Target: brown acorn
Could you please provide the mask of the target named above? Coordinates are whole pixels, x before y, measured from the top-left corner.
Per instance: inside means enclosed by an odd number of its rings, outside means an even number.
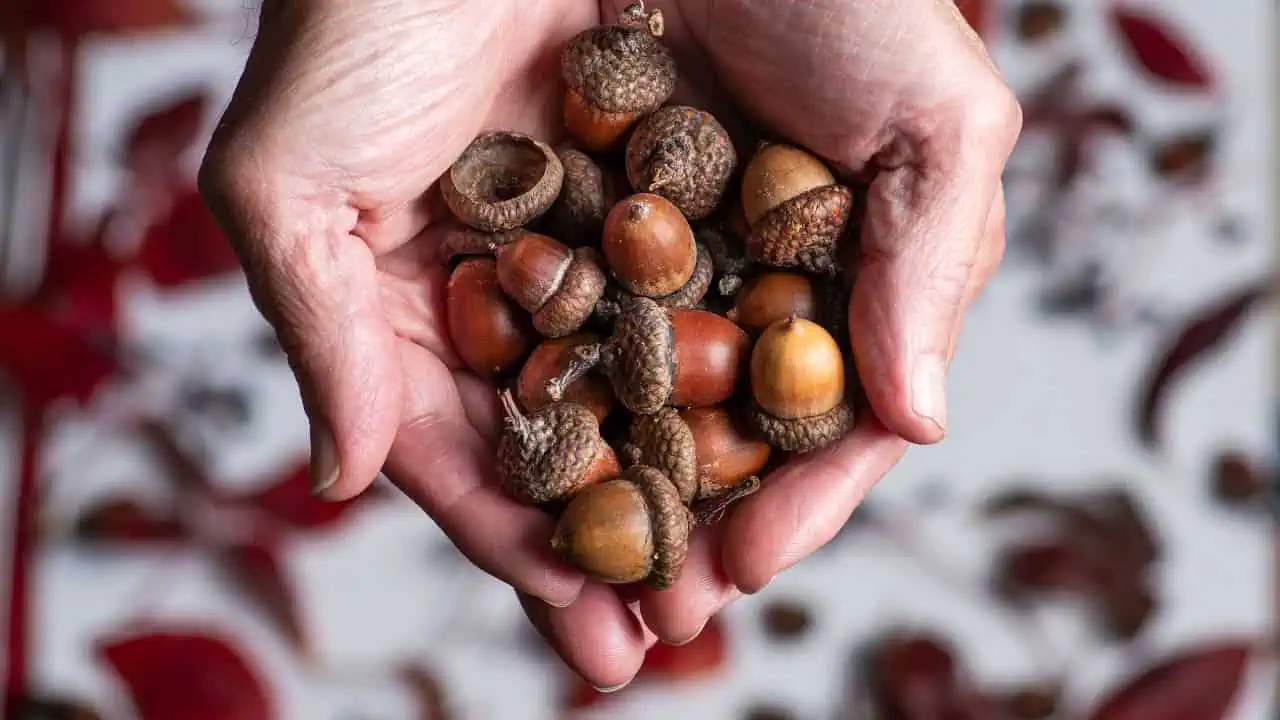
[[[593,485],[574,496],[560,516],[552,541],[552,549],[570,565],[605,583],[618,584],[643,582],[657,591],[669,588],[679,576],[686,555],[693,516],[681,502],[675,487],[659,470],[636,464],[618,478]]]
[[[737,153],[727,132],[710,113],[687,106],[673,105],[657,110],[639,123],[628,142],[626,156],[627,175],[632,186],[637,192],[649,192],[668,198],[690,221],[708,217],[719,206],[737,164]]]
[[[758,433],[774,447],[785,451],[806,452],[826,446],[847,434],[852,429],[854,418],[853,411],[845,399],[845,360],[833,337],[817,323],[795,317],[773,323],[761,336],[752,351],[750,369],[752,394],[755,402],[750,415]]]
[[[604,258],[593,248],[571,249],[551,237],[531,232],[523,232],[512,241],[495,247],[498,277],[503,290],[523,308],[533,314],[533,325],[544,337],[557,338],[576,332],[587,320],[604,291],[606,279],[602,266]]]
[[[640,193],[623,199],[611,209],[605,221],[602,250],[612,275],[629,294],[655,298],[675,293],[688,283],[697,268],[697,249],[692,229],[679,210],[666,199],[654,194]]]
[[[596,152],[612,148],[618,143],[637,118],[659,108],[675,90],[677,70],[675,60],[660,39],[665,29],[661,10],[646,10],[641,2],[623,8],[616,24],[596,26],[583,31],[568,42],[561,55],[561,73],[566,86],[563,108],[566,131],[586,150]]]
[[[527,224],[545,213],[558,197],[563,179],[563,168],[559,159],[549,146],[525,134],[508,131],[498,131],[483,134],[474,139],[439,181],[444,201],[456,217],[469,226],[485,232],[497,232],[514,229]]]
[[[570,247],[582,247],[597,244],[600,239],[607,213],[625,190],[616,186],[613,173],[603,171],[594,159],[577,149],[566,148],[557,152],[564,170],[564,178],[558,199],[547,213],[548,229],[550,233]]]
[[[548,383],[548,392],[552,398],[562,397],[566,387],[596,366],[609,378],[619,401],[629,410],[638,414],[652,414],[664,406],[691,407],[715,405],[730,398],[737,386],[749,345],[748,335],[730,321],[716,314],[699,310],[668,310],[649,298],[631,297],[625,301],[609,338],[603,342],[577,346],[568,370]]]
[[[767,463],[771,452],[770,446],[756,437],[749,429],[742,427],[723,406],[679,409],[663,408],[654,414],[636,416],[632,422],[629,439],[622,452],[628,464],[649,465],[662,471],[677,487],[682,501],[688,504],[695,500],[721,496],[761,472]]]
[[[517,379],[516,394],[521,406],[528,411],[534,411],[553,402],[546,390],[547,382],[566,370],[577,346],[602,341],[602,337],[592,333],[579,333],[567,337],[545,340],[536,347],[524,364]],[[565,388],[562,400],[584,406],[602,423],[610,413],[615,403],[612,387],[605,377],[597,373],[588,373]]]
[[[819,297],[813,281],[808,276],[795,272],[778,270],[763,273],[746,282],[736,296],[734,307],[725,315],[753,336],[757,335],[776,322],[794,316],[798,318],[818,321],[819,314]]]
[[[525,416],[508,390],[499,393],[504,415],[504,431],[498,446],[497,461],[504,486],[509,495],[520,502],[541,505],[564,500],[602,479],[615,477],[621,470],[614,452],[601,436],[598,422],[590,410],[574,403],[556,402],[545,405]]]
[[[839,272],[839,242],[850,219],[853,202],[852,191],[838,183],[825,165],[816,157],[791,145],[762,143],[744,171],[741,187],[742,204],[750,229],[748,237],[748,253],[753,260],[777,267],[799,267],[810,272],[833,275]]]
[[[536,341],[536,334],[527,316],[501,289],[498,278],[497,263],[491,258],[476,257],[463,260],[452,272],[446,290],[446,317],[449,334],[455,350],[465,365],[483,379],[492,380],[516,369],[523,358]]]

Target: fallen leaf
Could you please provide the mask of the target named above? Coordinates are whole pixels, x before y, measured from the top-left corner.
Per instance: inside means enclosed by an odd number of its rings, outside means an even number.
[[[788,641],[793,640],[805,634],[812,624],[812,618],[808,606],[798,601],[777,600],[769,603],[763,608],[762,621],[765,632],[771,638]]]
[[[363,495],[345,502],[330,502],[316,497],[312,494],[307,464],[301,464],[281,477],[278,481],[252,495],[243,498],[242,502],[255,507],[270,515],[281,522],[298,529],[318,529],[331,526],[347,517],[361,502]]]
[[[1246,505],[1260,499],[1266,488],[1266,481],[1262,474],[1248,457],[1239,452],[1223,452],[1215,460],[1210,473],[1213,495],[1224,503],[1234,505]]]
[[[54,320],[40,308],[24,305],[8,309],[0,308],[0,336],[20,340],[0,344],[0,370],[8,374],[15,386],[21,389],[23,401],[29,408],[43,408],[55,401],[68,398],[84,403],[104,380],[115,372],[116,366],[111,348],[95,346],[89,337],[73,328]]]
[[[4,716],[16,720],[101,720],[101,714],[83,702],[61,698],[30,696],[22,696],[8,700]]]
[[[1030,43],[1042,41],[1061,32],[1066,25],[1067,15],[1066,9],[1060,3],[1041,0],[1033,0],[1022,5],[1018,8],[1015,24],[1015,32],[1019,40]]]
[[[261,538],[253,541],[225,547],[220,551],[222,567],[238,588],[258,605],[301,657],[310,658],[312,649],[310,637],[298,607],[297,594],[292,582],[281,562],[279,545],[269,539]]]
[[[997,561],[997,586],[1003,591],[1015,597],[1028,593],[1064,592],[1087,593],[1094,591],[1105,581],[1098,570],[1075,548],[1065,540],[1054,540],[1014,548],[1004,551]]]
[[[138,119],[127,134],[124,146],[124,163],[136,171],[141,169],[170,171],[184,152],[193,146],[199,137],[209,100],[207,92],[202,88],[182,94]]]
[[[111,498],[91,506],[77,518],[74,534],[77,539],[94,542],[137,543],[169,543],[188,539],[189,535],[185,526],[178,518],[146,508],[130,498]]]
[[[1250,653],[1249,645],[1225,642],[1186,650],[1147,669],[1100,703],[1087,717],[1091,720],[1224,720],[1230,711],[1242,684]]]
[[[226,637],[194,630],[157,630],[135,635],[104,640],[97,647],[98,656],[112,669],[125,685],[139,720],[275,720],[277,711],[259,670],[251,666],[243,652]]]
[[[239,272],[241,267],[232,247],[198,193],[193,189],[188,189],[179,195],[167,215],[147,230],[133,264],[153,282],[162,287],[174,287],[210,277]]]
[[[415,717],[419,720],[449,720],[453,715],[449,709],[446,693],[438,676],[430,669],[419,664],[411,664],[401,669],[398,675],[407,686],[416,700],[417,710]]]
[[[1129,53],[1137,64],[1154,78],[1184,89],[1201,90],[1210,89],[1213,83],[1210,73],[1200,58],[1194,55],[1185,38],[1174,33],[1160,18],[1112,2],[1110,6],[1110,20]]]
[[[192,23],[194,18],[178,0],[33,0],[30,4],[33,15],[33,25],[56,28],[63,32],[78,36],[99,33],[129,33],[174,28]]]
[[[974,31],[980,36],[985,36],[987,28],[987,5],[990,0],[956,0],[956,5],[962,16]]]
[[[959,703],[962,692],[958,663],[951,645],[942,637],[922,632],[893,632],[880,640],[872,649],[865,661],[864,674],[874,705],[882,717],[906,720],[916,718],[942,718]]]
[[[1201,181],[1208,175],[1217,140],[1217,134],[1211,130],[1177,137],[1160,144],[1153,148],[1150,161],[1152,172],[1163,179],[1185,183]]]
[[[639,673],[642,677],[672,681],[682,681],[698,680],[720,674],[728,657],[727,638],[722,624],[717,615],[713,616],[696,639],[682,646],[673,646],[660,643],[655,645],[647,652]]]

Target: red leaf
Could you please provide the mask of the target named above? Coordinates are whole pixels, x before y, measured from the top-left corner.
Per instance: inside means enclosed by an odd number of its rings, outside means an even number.
[[[1221,720],[1227,717],[1242,684],[1250,652],[1248,645],[1224,643],[1188,651],[1151,667],[1100,704],[1088,718],[1092,720]]]
[[[256,507],[288,525],[301,529],[324,528],[339,522],[347,516],[359,502],[360,498],[342,502],[329,502],[312,495],[308,472],[308,468],[305,464],[296,468],[276,482],[243,501]]]
[[[985,36],[987,19],[987,0],[956,0],[956,5],[965,21],[981,36]]]
[[[132,168],[140,165],[169,169],[198,139],[208,102],[207,94],[201,89],[179,97],[165,106],[142,117],[129,131],[124,147],[126,161]]]
[[[221,552],[222,566],[242,591],[259,605],[301,656],[309,658],[311,651],[310,637],[298,609],[295,589],[280,562],[278,546],[268,541],[260,540],[253,542],[226,547]]]
[[[45,313],[31,305],[0,310],[0,336],[9,340],[0,344],[0,370],[8,374],[22,393],[24,402],[28,407],[42,408],[59,399],[70,398],[82,403],[87,400],[103,380],[116,371],[115,363],[108,348],[93,347],[87,337],[64,324],[56,322]]]
[[[1178,37],[1157,18],[1113,4],[1111,8],[1111,20],[1134,59],[1144,70],[1158,79],[1186,89],[1204,90],[1210,88],[1213,83],[1209,73],[1199,58],[1193,55],[1184,38]]]
[[[646,654],[640,670],[641,676],[657,679],[679,681],[696,680],[715,675],[720,672],[727,658],[727,643],[723,627],[717,617],[712,617],[697,638],[686,645],[676,646],[661,644],[654,645]]]
[[[1148,375],[1136,409],[1135,426],[1140,439],[1145,446],[1153,449],[1159,445],[1159,424],[1161,412],[1178,380],[1199,361],[1222,344],[1238,327],[1251,309],[1267,297],[1270,290],[1270,279],[1249,286],[1193,316],[1161,354],[1158,361]]]
[[[1065,542],[1048,542],[1046,543],[1019,547],[1003,554],[999,562],[999,583],[1002,588],[1016,594],[1027,591],[1040,592],[1064,591],[1071,592],[1089,592],[1097,588],[1102,579],[1097,571],[1082,554]]]
[[[194,19],[178,0],[28,0],[28,11],[31,24],[44,27],[50,27],[72,35],[83,35],[93,33],[121,33],[168,28],[188,24]]]
[[[231,246],[195,189],[189,189],[177,199],[168,215],[148,229],[136,259],[137,266],[154,282],[163,287],[172,287],[213,276],[238,271],[240,266]]]
[[[120,260],[112,256],[101,243],[95,242],[82,245],[74,245],[64,242],[54,242],[49,251],[45,275],[35,301],[59,322],[83,332],[110,333],[116,327],[117,282],[124,265]]]
[[[63,698],[23,696],[15,698],[9,698],[4,716],[17,720],[101,720],[101,714],[82,702]]]
[[[243,653],[226,639],[198,631],[182,632],[158,631],[101,642],[97,648],[100,658],[110,666],[126,685],[139,720],[271,720],[276,717],[274,699],[269,695],[259,670],[250,665]]]
[[[189,537],[185,527],[178,519],[154,512],[127,498],[109,499],[92,506],[78,518],[74,535],[81,540],[136,543],[161,542],[171,542],[185,539]]]

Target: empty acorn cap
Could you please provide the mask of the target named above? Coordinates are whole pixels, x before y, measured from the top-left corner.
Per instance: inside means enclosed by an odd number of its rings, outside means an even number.
[[[674,93],[677,71],[675,60],[659,38],[662,32],[662,16],[660,11],[635,10],[633,6],[624,10],[617,25],[596,26],[582,31],[567,43],[561,55],[561,75],[569,90],[579,94],[592,108],[611,113],[629,112],[647,113],[661,106]]]
[[[561,281],[559,288],[546,303],[533,314],[533,325],[543,337],[554,338],[563,337],[579,330],[590,317],[596,303],[603,294],[607,279],[602,268],[604,261],[599,252],[593,248],[579,248],[573,251],[573,258]]]
[[[548,145],[522,133],[501,131],[481,134],[467,147],[440,181],[441,192],[447,205],[459,220],[476,229],[486,232],[497,232],[515,229],[530,222],[547,211],[558,197],[563,180],[563,167],[558,157]]]
[[[568,402],[553,402],[525,415],[520,410],[509,392],[500,394],[505,414],[505,427],[497,452],[498,467],[507,492],[515,499],[530,504],[545,504],[565,499],[599,478],[600,473],[592,471],[602,452],[609,452],[600,434],[596,418],[586,407]]]
[[[638,415],[632,420],[628,444],[622,449],[627,461],[634,465],[649,465],[664,473],[677,488],[681,501],[686,504],[692,501],[699,488],[694,437],[689,427],[674,409],[668,407],[650,415]]]
[[[663,407],[673,388],[674,380],[672,327],[666,311],[652,299],[636,296],[626,300],[616,321],[612,335],[602,350],[602,363],[620,402],[632,412],[643,414],[652,413]]]
[[[707,217],[719,206],[738,161],[736,151],[727,132],[710,113],[687,106],[673,105],[655,111],[638,124],[627,145],[626,164],[628,178],[636,192],[650,192],[665,197],[691,221]]]
[[[804,453],[822,448],[842,438],[852,430],[855,420],[854,412],[847,402],[842,401],[830,410],[820,415],[795,419],[781,419],[769,414],[753,402],[747,415],[761,437],[773,447],[788,452]]]

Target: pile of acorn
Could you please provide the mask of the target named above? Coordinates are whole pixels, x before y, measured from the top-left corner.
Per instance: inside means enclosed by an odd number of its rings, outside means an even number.
[[[743,168],[728,132],[711,113],[668,103],[676,84],[676,63],[664,43],[662,14],[636,3],[623,10],[615,24],[589,28],[570,40],[562,52],[565,126],[574,143],[557,149],[519,132],[487,132],[474,140],[441,180],[442,195],[461,224],[442,239],[442,259],[452,266],[447,292],[447,323],[456,352],[472,371],[498,385],[506,422],[496,461],[510,496],[560,515],[552,546],[568,563],[606,582],[668,587],[679,576],[692,526],[719,520],[728,504],[759,487],[759,476],[789,453],[803,453],[829,445],[852,430],[857,382],[850,360],[846,311],[852,274],[842,270],[845,249],[856,244],[852,194],[816,156],[786,143],[761,143]]]

